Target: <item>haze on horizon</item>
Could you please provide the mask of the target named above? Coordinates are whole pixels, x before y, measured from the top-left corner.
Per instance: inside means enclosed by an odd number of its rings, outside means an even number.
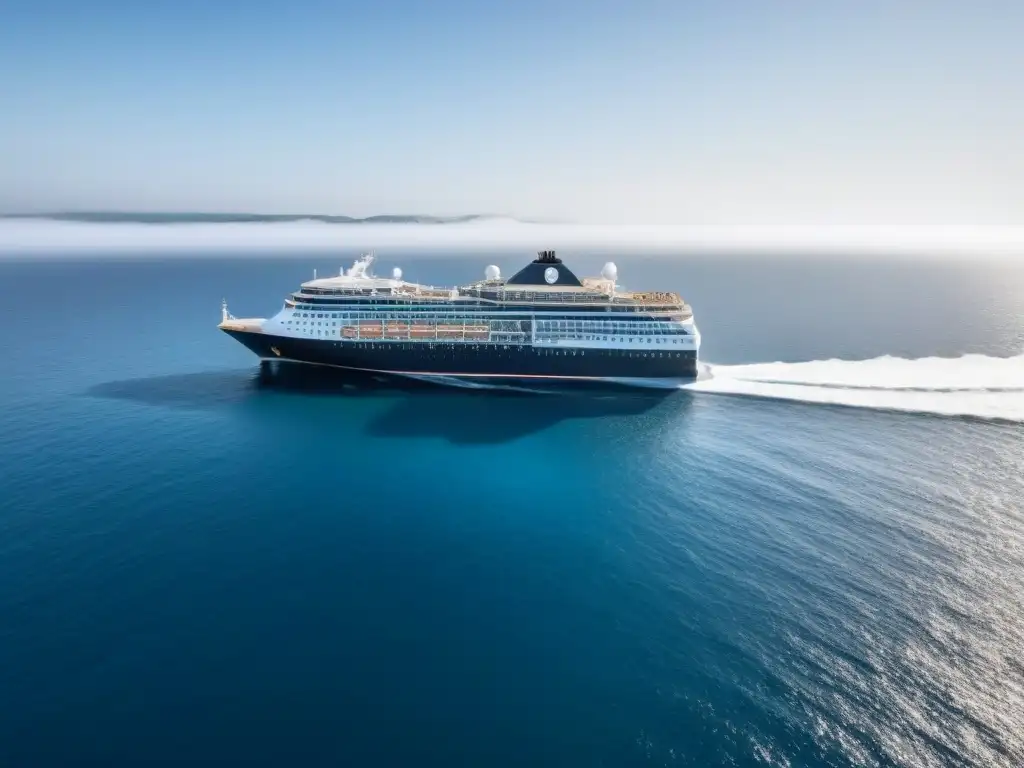
[[[344,215],[497,213],[521,218],[600,223],[707,225],[1020,225],[1024,206],[1024,102],[1019,97],[1024,75],[1024,4],[1017,2],[748,2],[690,3],[644,0],[628,3],[557,0],[508,4],[397,1],[371,4],[255,1],[236,7],[196,0],[151,4],[112,0],[13,0],[0,11],[0,211],[109,210],[340,214]]]

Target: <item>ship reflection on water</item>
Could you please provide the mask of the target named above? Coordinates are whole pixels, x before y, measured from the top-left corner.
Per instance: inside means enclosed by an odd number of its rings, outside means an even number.
[[[384,438],[437,437],[456,444],[497,444],[540,431],[567,420],[641,416],[657,408],[686,409],[691,399],[686,391],[605,386],[598,389],[590,382],[566,382],[555,387],[549,381],[536,388],[522,384],[470,384],[449,379],[437,380],[352,372],[328,367],[266,361],[257,368],[167,375],[105,382],[83,392],[86,396],[127,401],[154,407],[193,410],[244,408],[247,418],[272,421],[285,417],[292,423],[309,419],[309,429],[328,420],[334,429],[362,429],[370,436]],[[310,407],[294,408],[300,402]]]
[[[546,381],[541,389],[519,383],[483,385],[375,374],[353,376],[351,372],[322,367],[282,363],[261,364],[256,383],[259,391],[339,399],[364,398],[387,402],[387,406],[373,417],[365,426],[368,435],[384,438],[438,437],[454,444],[473,445],[498,444],[544,430],[566,420],[640,416],[663,404],[690,402],[686,393],[662,389],[596,388],[587,381],[554,388]]]

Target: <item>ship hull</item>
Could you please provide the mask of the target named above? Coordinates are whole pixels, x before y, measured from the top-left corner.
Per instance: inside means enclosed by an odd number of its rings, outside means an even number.
[[[463,379],[500,380],[534,379],[649,384],[695,378],[697,374],[697,351],[634,350],[605,348],[540,348],[529,345],[476,342],[448,342],[357,341],[309,339],[268,334],[261,331],[224,328],[226,332],[261,358],[330,366],[354,371],[414,376],[458,377]]]

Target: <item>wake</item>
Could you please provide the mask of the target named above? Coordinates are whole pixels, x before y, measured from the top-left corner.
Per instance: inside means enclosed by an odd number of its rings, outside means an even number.
[[[966,355],[958,358],[931,358],[905,359],[886,356],[862,361],[828,360],[793,363],[780,362],[743,365],[709,365],[705,375],[698,381],[681,385],[684,390],[714,394],[736,395],[879,409],[1024,422],[1024,355],[1002,358],[979,355]]]
[[[540,388],[535,386],[517,385],[506,382],[492,382],[467,379],[457,376],[447,376],[438,374],[402,373],[401,376],[408,379],[458,389],[484,391],[500,391],[533,394],[549,394],[550,390]]]

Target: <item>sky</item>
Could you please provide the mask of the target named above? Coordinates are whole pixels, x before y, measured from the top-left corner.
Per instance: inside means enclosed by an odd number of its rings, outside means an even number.
[[[1024,2],[925,0],[706,0],[518,0],[514,2],[394,0],[354,3],[311,0],[6,0],[0,4],[0,211],[138,210],[368,215],[495,213],[530,219],[608,224],[1012,226],[1024,222]]]

